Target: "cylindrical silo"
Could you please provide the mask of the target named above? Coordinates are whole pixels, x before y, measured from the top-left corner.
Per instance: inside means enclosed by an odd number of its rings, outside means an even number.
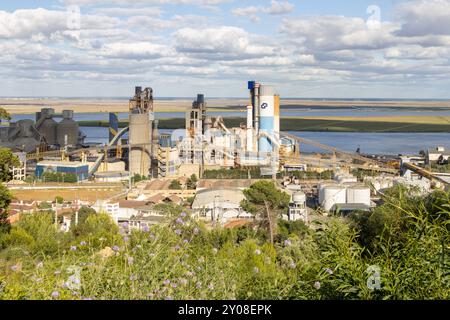
[[[40,115],[44,117],[44,119],[40,125],[38,130],[41,135],[45,137],[46,140],[49,145],[53,145],[57,144],[57,131],[58,123],[54,120],[50,114],[46,114],[44,115]]]
[[[148,113],[140,114],[129,114],[129,142],[131,151],[129,157],[129,170],[131,175],[138,174],[144,176],[148,176],[149,174],[151,162],[151,156],[150,152],[151,148],[151,134],[150,130],[151,126],[150,118]]]
[[[63,110],[63,120],[57,124],[57,143],[61,146],[74,146],[78,144],[79,126],[77,122],[73,120],[73,111],[69,110]]]
[[[272,137],[274,132],[275,104],[275,99],[272,86],[262,85],[260,88],[260,93],[259,116],[259,129],[260,133],[264,133]],[[263,136],[259,138],[259,152],[273,152],[272,144],[269,138]]]
[[[323,192],[323,196],[324,200],[321,204],[325,211],[331,211],[336,204],[345,204],[346,202],[346,189],[345,187],[335,186],[328,186],[324,188]]]
[[[371,202],[370,193],[370,189],[369,187],[361,186],[355,186],[347,188],[347,203],[352,204],[364,204],[370,206]]]

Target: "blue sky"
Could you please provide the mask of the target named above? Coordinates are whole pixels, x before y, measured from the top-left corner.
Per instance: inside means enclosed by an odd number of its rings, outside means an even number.
[[[246,95],[246,81],[252,79],[276,85],[283,97],[390,98],[450,98],[450,0],[339,0],[96,0],[71,0],[37,1],[17,1],[1,1],[0,6],[0,76],[7,81],[0,87],[0,96],[128,96],[135,85],[152,86],[157,96],[192,96],[198,92],[217,97],[240,97]],[[68,8],[81,10],[80,19],[69,12]]]

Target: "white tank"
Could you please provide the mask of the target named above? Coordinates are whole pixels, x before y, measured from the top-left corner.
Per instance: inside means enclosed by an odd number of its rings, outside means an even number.
[[[306,197],[305,193],[301,192],[295,192],[292,197],[292,201],[297,204],[301,204],[306,202]]]
[[[357,182],[357,178],[351,175],[342,175],[344,176],[339,176],[337,181],[341,184],[348,183],[355,183]]]
[[[332,183],[320,183],[318,186],[318,196],[319,202],[321,205],[324,201],[324,188],[328,186],[333,186],[336,184]]]
[[[345,187],[337,186],[328,186],[323,188],[323,200],[321,204],[325,211],[331,211],[335,204],[345,204],[346,202],[346,189]]]
[[[352,204],[364,204],[370,206],[371,202],[370,193],[370,188],[361,186],[354,186],[356,187],[351,187],[347,189],[347,203]]]

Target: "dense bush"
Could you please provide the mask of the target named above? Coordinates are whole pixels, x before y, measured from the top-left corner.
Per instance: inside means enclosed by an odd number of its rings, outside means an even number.
[[[74,183],[78,182],[77,174],[70,173],[50,172],[46,172],[42,174],[41,179],[42,181],[49,182]]]

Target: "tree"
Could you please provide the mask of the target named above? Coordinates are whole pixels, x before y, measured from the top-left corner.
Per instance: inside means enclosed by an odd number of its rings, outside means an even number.
[[[7,188],[0,184],[0,235],[9,232],[11,228],[10,224],[8,220],[8,212],[7,210],[11,201],[12,196]]]
[[[187,181],[187,188],[190,190],[195,190],[197,187],[198,179],[196,175],[194,173]]]
[[[13,167],[21,165],[20,164],[20,162],[18,158],[12,153],[10,149],[4,148],[0,148],[0,182],[7,182],[11,180],[12,178],[12,173],[11,171]]]
[[[63,204],[64,202],[64,198],[61,196],[56,196],[55,198],[55,202],[58,204]]]
[[[0,120],[11,120],[11,116],[10,115],[5,109],[1,108],[0,109]]]
[[[172,190],[181,190],[182,188],[181,183],[177,180],[173,180],[169,186],[169,189]]]
[[[274,243],[274,237],[276,233],[277,223],[276,223],[278,215],[286,211],[289,205],[290,196],[278,189],[272,181],[258,181],[247,189],[243,191],[246,199],[241,202],[241,207],[245,210],[255,215],[259,214],[260,216],[264,217],[269,229],[271,243]]]

